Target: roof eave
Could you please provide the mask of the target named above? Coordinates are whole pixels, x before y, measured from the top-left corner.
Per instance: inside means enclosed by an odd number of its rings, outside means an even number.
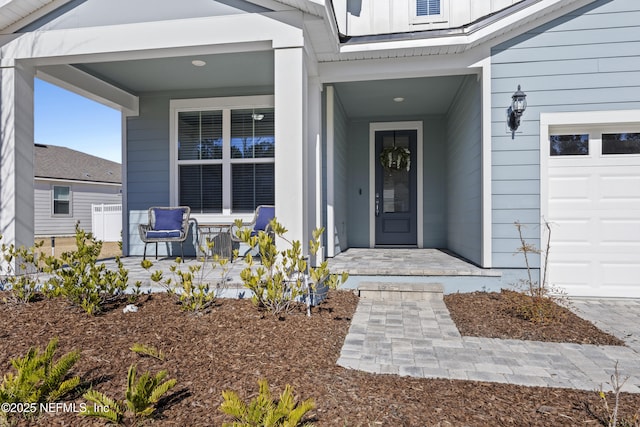
[[[447,47],[459,51],[463,51],[507,33],[524,29],[524,24],[536,21],[537,26],[556,18],[553,12],[561,10],[564,14],[594,2],[596,0],[526,0],[522,2],[469,24],[462,27],[443,30],[432,30],[409,33],[383,34],[367,36],[358,36],[345,39],[340,46],[340,53],[345,54],[361,52],[406,49]]]

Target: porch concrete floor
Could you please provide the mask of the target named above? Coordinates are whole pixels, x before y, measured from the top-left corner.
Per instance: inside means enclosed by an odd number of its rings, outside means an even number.
[[[500,276],[500,271],[480,268],[454,255],[438,249],[356,248],[351,248],[328,260],[331,272],[336,273],[347,272],[351,275],[376,276],[478,276],[493,277]],[[147,271],[140,266],[143,257],[134,256],[120,258],[129,272],[130,284],[141,280],[143,289],[161,290],[159,286],[150,281],[150,273],[159,270],[163,271],[165,278],[172,277],[170,267],[174,264],[175,258],[162,257],[157,260],[152,256],[146,258],[153,262],[154,266]],[[232,289],[243,289],[240,273],[246,266],[243,259],[239,259],[234,262],[228,264],[228,275],[225,287]],[[205,278],[210,282],[215,282],[221,277],[222,271],[221,267],[211,268],[212,263],[208,263],[203,272]],[[189,266],[199,264],[195,258],[185,258],[183,270],[187,270]],[[115,260],[109,259],[104,261],[109,269],[115,269]],[[255,264],[259,264],[258,258]]]
[[[329,259],[329,267],[332,272],[347,272],[351,275],[384,276],[485,276],[496,277],[502,275],[498,271],[481,268],[455,255],[439,249],[387,248],[351,248]]]

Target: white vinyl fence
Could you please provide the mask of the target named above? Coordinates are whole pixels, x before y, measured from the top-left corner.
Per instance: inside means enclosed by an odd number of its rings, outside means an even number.
[[[92,204],[92,232],[96,238],[105,242],[116,242],[121,240],[122,224],[122,204]]]

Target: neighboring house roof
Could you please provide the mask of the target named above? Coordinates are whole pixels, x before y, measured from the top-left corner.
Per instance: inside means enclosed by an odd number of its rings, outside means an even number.
[[[121,164],[85,153],[64,147],[51,145],[35,144],[35,167],[34,174],[35,178],[55,179],[107,183],[121,184]]]

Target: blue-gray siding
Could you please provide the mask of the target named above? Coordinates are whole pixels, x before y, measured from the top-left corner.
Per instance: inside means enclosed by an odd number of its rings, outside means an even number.
[[[478,264],[482,264],[482,169],[481,110],[480,87],[476,76],[468,76],[465,80],[449,110],[447,118],[447,150],[446,154],[447,174],[447,204],[448,220],[447,247],[458,254]]]
[[[144,244],[139,240],[138,223],[147,221],[147,208],[154,206],[168,206],[170,202],[170,137],[169,133],[170,99],[179,99],[273,94],[273,87],[248,87],[244,88],[231,88],[205,89],[198,91],[180,91],[144,94],[140,95],[140,114],[136,117],[128,117],[127,122],[126,162],[127,180],[128,224],[123,224],[123,230],[129,230],[129,255],[142,255]],[[164,248],[160,247],[159,253],[164,254]]]
[[[513,222],[518,221],[526,225],[525,236],[530,243],[540,246],[540,177],[539,148],[541,143],[539,133],[540,113],[572,111],[592,111],[640,109],[640,3],[636,0],[600,0],[498,46],[492,50],[492,177],[493,267],[523,267],[522,257],[512,256],[520,243]],[[519,83],[527,95],[528,106],[521,126],[513,140],[505,125],[506,109]]]
[[[352,189],[348,184],[348,171],[350,166],[348,159],[347,116],[341,103],[338,96],[335,96],[334,103],[334,204],[333,208],[334,212],[335,226],[335,255],[349,247],[348,234],[348,229],[351,222],[349,217],[348,200],[353,196],[350,191]]]

